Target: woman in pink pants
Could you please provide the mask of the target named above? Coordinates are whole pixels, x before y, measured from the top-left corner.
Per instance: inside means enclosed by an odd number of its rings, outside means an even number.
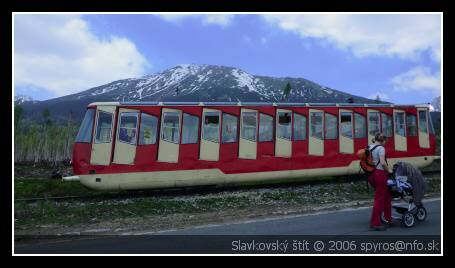
[[[384,146],[386,142],[386,137],[381,133],[377,133],[373,140],[373,144],[369,145],[371,152],[373,161],[376,165],[374,172],[369,176],[369,181],[375,189],[373,210],[371,217],[370,226],[372,229],[377,231],[386,230],[386,226],[381,225],[381,216],[384,212],[384,217],[390,227],[391,219],[391,197],[387,185],[388,174],[392,172],[387,163],[386,156],[386,152]]]

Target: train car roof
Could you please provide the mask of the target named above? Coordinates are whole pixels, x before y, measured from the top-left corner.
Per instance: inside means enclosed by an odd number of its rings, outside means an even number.
[[[160,102],[154,101],[150,102],[98,102],[90,103],[88,106],[154,106],[287,106],[310,107],[423,107],[428,108],[430,104],[391,104],[385,103],[379,104],[349,103],[285,103],[273,102],[275,103],[267,102]]]

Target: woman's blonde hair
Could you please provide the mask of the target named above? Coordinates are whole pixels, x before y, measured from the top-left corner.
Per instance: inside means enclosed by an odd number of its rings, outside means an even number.
[[[387,139],[387,137],[382,133],[378,132],[378,134],[377,132],[372,140],[373,143],[377,141],[383,143],[381,142],[385,142]]]

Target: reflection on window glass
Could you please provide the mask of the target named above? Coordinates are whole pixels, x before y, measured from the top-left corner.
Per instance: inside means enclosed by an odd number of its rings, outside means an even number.
[[[222,141],[223,143],[236,142],[237,140],[237,129],[238,121],[237,117],[229,114],[223,113],[222,128]]]
[[[316,138],[323,139],[323,112],[314,112],[310,113],[310,121],[311,125],[310,130],[310,134],[311,136]]]
[[[433,135],[435,135],[435,131],[433,123],[433,118],[432,120],[431,112],[429,118],[428,116],[429,126],[429,133]]]
[[[156,142],[157,123],[158,121],[157,117],[148,114],[142,113],[140,122],[139,145],[155,144]]]
[[[199,118],[196,116],[191,115],[184,113],[183,117],[182,132],[182,144],[190,144],[197,143],[198,141],[198,134]]]
[[[83,142],[90,143],[92,139],[92,133],[95,110],[96,109],[88,109],[85,114],[84,118],[79,129],[76,139],[76,142]]]
[[[417,136],[417,120],[415,115],[407,114],[406,116],[406,120],[407,132],[408,136]]]
[[[273,139],[273,117],[262,113],[260,113],[259,132],[259,140],[260,142],[267,141],[272,141]]]
[[[378,112],[369,112],[368,115],[368,128],[369,134],[374,136],[376,133],[380,132],[380,113]]]
[[[107,143],[111,142],[112,119],[112,113],[102,112],[104,111],[99,111],[98,114],[98,119],[96,132],[95,143]]]
[[[382,119],[382,133],[387,137],[392,137],[393,135],[392,117],[389,115],[384,113],[383,112],[381,117]]]
[[[164,112],[163,115],[163,120],[161,134],[163,140],[168,141],[174,143],[179,143],[180,127],[179,123],[180,124],[179,120],[180,114],[179,112]]]
[[[278,120],[277,137],[280,138],[289,140],[291,139],[292,131],[292,124],[291,126],[292,118],[292,114],[289,112],[278,112]]]
[[[337,125],[337,117],[331,114],[325,113],[325,132],[326,130],[325,137],[327,139],[337,139],[338,134],[337,131],[338,130]]]
[[[422,132],[427,133],[427,112],[425,111],[419,111],[419,130]]]
[[[365,138],[366,136],[366,121],[364,116],[360,114],[356,113],[355,114],[355,138]]]
[[[215,142],[219,142],[219,120],[220,120],[219,116],[219,112],[206,112],[204,113],[203,134],[203,139]]]
[[[120,119],[118,131],[118,137],[119,141],[131,144],[136,144],[136,137],[137,127],[138,113],[134,112],[122,112],[120,115]]]
[[[341,112],[340,115],[340,129],[341,135],[346,136],[344,137],[352,138],[352,113],[350,112]]]
[[[406,136],[405,127],[405,113],[403,112],[396,112],[395,115],[395,133],[401,136]]]
[[[305,140],[306,138],[306,116],[294,113],[294,140]]]
[[[257,113],[255,112],[244,112],[243,111],[242,116],[241,136],[244,140],[245,139],[253,141],[256,141],[256,137],[257,119]]]

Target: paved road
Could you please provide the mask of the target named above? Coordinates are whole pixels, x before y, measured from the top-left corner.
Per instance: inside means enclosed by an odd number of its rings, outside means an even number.
[[[400,222],[396,222],[396,226],[382,232],[370,231],[368,227],[371,208],[362,208],[319,214],[295,216],[280,218],[251,221],[239,223],[198,227],[155,233],[141,233],[144,235],[131,235],[100,237],[70,241],[57,242],[41,244],[16,245],[15,254],[26,253],[133,253],[164,253],[177,246],[182,248],[191,247],[197,252],[207,247],[207,243],[213,243],[213,235],[329,235],[333,236],[354,235],[441,235],[441,204],[439,199],[424,203],[428,213],[426,221],[417,223],[413,228],[407,228],[401,227]],[[195,246],[195,240],[201,242]],[[209,235],[203,237],[197,235]]]

